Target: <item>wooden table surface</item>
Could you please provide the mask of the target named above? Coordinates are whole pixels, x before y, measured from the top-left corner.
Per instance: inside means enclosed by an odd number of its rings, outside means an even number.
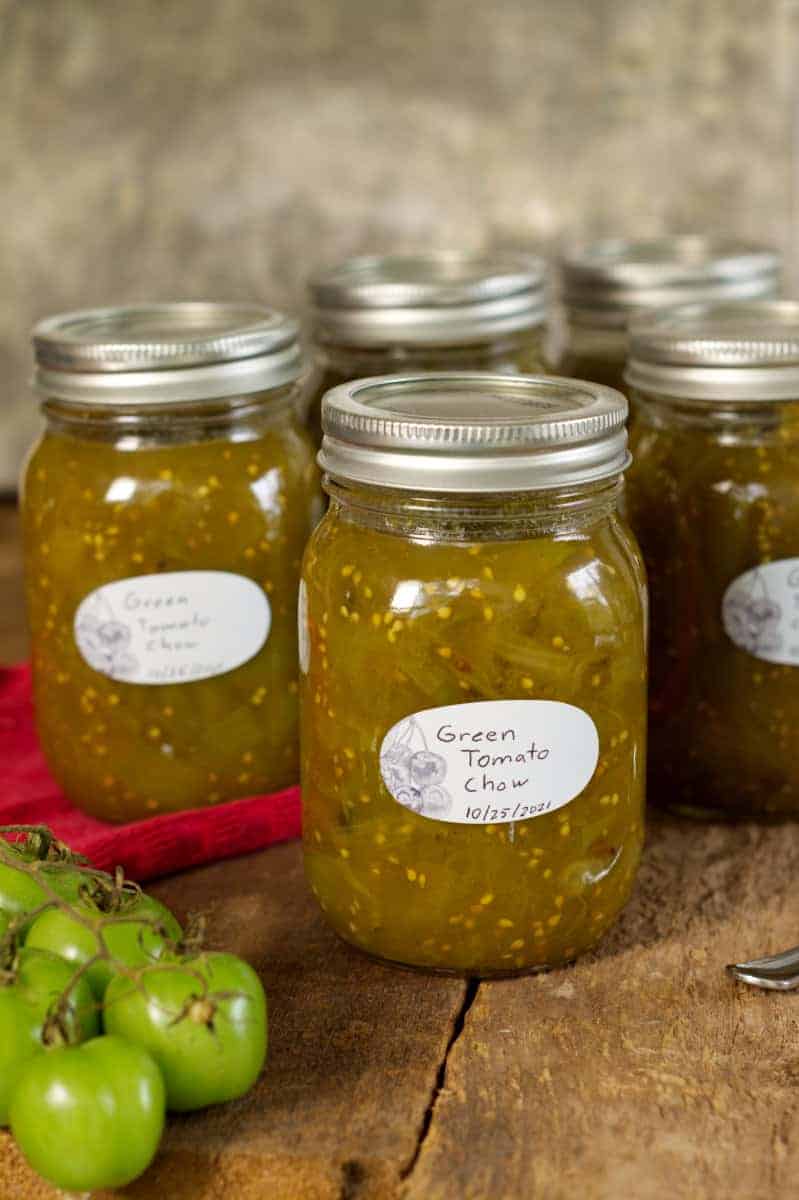
[[[479,1200],[721,1200],[795,1195],[799,1178],[799,996],[766,994],[734,985],[722,970],[727,961],[799,942],[799,834],[796,826],[700,825],[662,819],[653,821],[635,897],[599,951],[573,968],[513,981],[473,984],[399,971],[373,963],[343,945],[325,926],[303,883],[299,848],[295,843],[174,877],[152,889],[180,913],[200,909],[208,914],[213,943],[245,955],[260,971],[269,996],[271,1024],[269,1066],[253,1093],[238,1103],[170,1122],[160,1157],[143,1178],[120,1194],[140,1200]],[[14,515],[0,507],[0,662],[25,653]],[[0,1135],[0,1199],[35,1200],[56,1195],[27,1170],[7,1135]]]

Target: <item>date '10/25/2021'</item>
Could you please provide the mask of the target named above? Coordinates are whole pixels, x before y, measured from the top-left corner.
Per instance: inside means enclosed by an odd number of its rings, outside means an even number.
[[[580,793],[592,777],[598,761],[599,741],[596,726],[588,713],[578,707],[555,701],[531,700],[506,700],[467,703],[416,712],[396,723],[383,738],[380,755],[381,776],[388,791],[402,805],[419,814],[433,819],[462,823],[522,820],[561,807]],[[495,808],[499,793],[515,794],[513,803],[501,806],[495,818],[482,814]]]

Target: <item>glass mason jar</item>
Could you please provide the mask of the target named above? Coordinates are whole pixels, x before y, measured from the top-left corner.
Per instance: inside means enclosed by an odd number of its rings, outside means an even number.
[[[627,508],[648,568],[652,608],[650,715],[650,794],[661,804],[695,815],[735,816],[799,814],[799,764],[795,741],[799,715],[799,303],[761,301],[740,305],[692,306],[664,313],[633,327],[629,378],[640,412],[633,438],[634,464],[627,481]]]
[[[773,250],[735,239],[685,234],[640,240],[608,239],[578,245],[561,257],[560,270],[566,322],[565,346],[560,367],[565,373],[625,390],[624,375],[628,343],[627,331],[630,320],[647,311],[685,303],[736,300],[776,296],[779,284],[779,257]]]
[[[293,785],[298,776],[296,600],[303,547],[322,507],[310,439],[294,414],[301,364],[295,323],[258,305],[185,303],[80,312],[44,320],[34,331],[37,361],[36,388],[43,398],[46,431],[31,455],[24,482],[23,519],[36,718],[42,748],[55,777],[75,804],[100,818],[122,822]]]
[[[624,397],[607,389],[565,379],[442,373],[368,380],[340,387],[326,396],[321,457],[331,506],[306,550],[300,603],[302,695],[304,838],[307,876],[327,919],[344,938],[378,958],[420,968],[482,976],[531,971],[569,961],[594,945],[615,919],[630,893],[641,850],[645,744],[645,585],[636,545],[616,512],[622,472],[627,464]]]
[[[480,370],[513,374],[542,372],[549,365],[545,348],[548,305],[546,264],[540,259],[523,255],[440,252],[423,255],[358,257],[317,275],[309,284],[315,367],[305,398],[308,425],[317,443],[321,442],[321,404],[323,395],[334,386],[354,379],[403,371]]]

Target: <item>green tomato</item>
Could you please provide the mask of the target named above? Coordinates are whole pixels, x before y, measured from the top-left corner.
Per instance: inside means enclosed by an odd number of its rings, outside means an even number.
[[[106,1030],[144,1046],[159,1065],[166,1083],[167,1107],[174,1111],[188,1111],[240,1097],[252,1087],[264,1065],[267,1042],[267,1018],[265,994],[257,974],[245,961],[226,953],[205,953],[175,965],[156,967],[143,972],[136,983],[118,975],[106,991],[104,1017]]]
[[[79,1193],[121,1187],[138,1177],[153,1160],[163,1133],[165,1109],[164,1084],[157,1066],[144,1049],[116,1037],[100,1036],[81,1045],[50,1050],[33,1059],[20,1077],[11,1102],[11,1129],[22,1152],[34,1170],[58,1188]]]
[[[71,989],[75,968],[60,958],[45,951],[23,948],[18,955],[14,980],[0,987],[0,1125],[8,1124],[8,1107],[19,1075],[30,1060],[45,1050],[42,1040],[43,1026],[61,996],[68,992],[69,1002],[64,1011],[64,1032],[70,1040],[80,1041],[96,1036],[100,1029],[98,1005],[87,980],[81,977]]]
[[[118,913],[104,914],[90,901],[81,900],[74,904],[71,912],[56,908],[46,910],[35,919],[26,937],[25,946],[46,949],[75,964],[83,964],[99,953],[101,932],[111,958],[130,968],[146,967],[172,951],[171,942],[177,942],[183,933],[172,913],[158,901],[144,894],[131,898]],[[114,962],[99,958],[87,971],[87,977],[96,996],[101,1000],[115,971]],[[159,922],[166,937],[146,922]],[[75,917],[82,917],[88,924],[83,923]]]
[[[41,907],[53,898],[35,877],[39,875],[61,898],[71,902],[77,900],[81,886],[91,879],[91,874],[70,866],[53,864],[29,863],[20,855],[20,866],[10,861],[0,860],[0,911],[10,916],[27,914]]]

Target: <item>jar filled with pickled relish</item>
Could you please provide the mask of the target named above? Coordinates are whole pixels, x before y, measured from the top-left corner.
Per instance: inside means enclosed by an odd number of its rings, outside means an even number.
[[[22,508],[36,719],[41,745],[54,775],[75,805],[101,818],[121,822],[215,803],[296,783],[298,762],[296,601],[302,551],[322,506],[311,442],[295,413],[302,364],[293,320],[251,304],[179,303],[72,313],[45,320],[35,328],[36,378],[47,426],[26,467]]]
[[[309,282],[310,317],[316,367],[306,395],[308,425],[317,441],[321,440],[321,402],[326,390],[350,380],[398,371],[481,370],[514,374],[539,372],[548,368],[546,347],[548,306],[547,267],[542,259],[520,254],[498,253],[433,252],[427,254],[356,257],[317,275]]]
[[[645,585],[638,551],[616,508],[626,460],[625,398],[607,388],[570,380],[468,373],[440,373],[365,380],[336,388],[324,399],[322,463],[331,506],[306,549],[300,602],[305,860],[310,885],[330,923],[345,939],[378,958],[413,967],[478,976],[512,975],[567,962],[592,947],[612,924],[630,894],[641,850],[645,744]]]
[[[697,235],[680,235],[637,240],[605,239],[574,246],[559,262],[566,321],[566,344],[561,365],[564,372],[625,390],[624,374],[628,345],[628,324],[649,310],[693,302],[719,302],[776,296],[779,284],[779,256],[771,249],[736,239]]]
[[[660,803],[693,815],[736,816],[799,814],[799,765],[795,737],[799,722],[799,303],[762,301],[718,306],[690,306],[656,315],[633,327],[628,375],[640,411],[633,437],[634,465],[628,476],[627,507],[647,564],[651,592],[650,793]]]

